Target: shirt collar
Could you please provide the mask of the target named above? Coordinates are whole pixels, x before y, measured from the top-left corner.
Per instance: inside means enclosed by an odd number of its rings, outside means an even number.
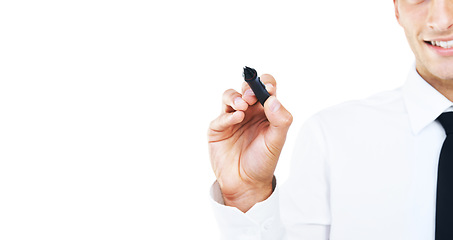
[[[402,88],[404,100],[409,117],[412,130],[414,134],[418,134],[421,130],[431,123],[436,120],[439,115],[453,106],[453,103],[444,96],[423,79],[418,73],[414,65],[409,73],[406,82]]]

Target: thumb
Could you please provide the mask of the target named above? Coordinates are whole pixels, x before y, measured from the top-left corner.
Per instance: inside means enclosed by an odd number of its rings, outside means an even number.
[[[279,151],[273,154],[279,154],[282,149],[285,142],[287,133],[290,126],[293,120],[291,113],[286,110],[281,104],[275,96],[270,96],[267,100],[264,105],[264,111],[270,125],[265,138],[266,142],[273,152],[275,150]]]

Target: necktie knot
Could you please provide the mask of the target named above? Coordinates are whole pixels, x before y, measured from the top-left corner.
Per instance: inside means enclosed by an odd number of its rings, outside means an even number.
[[[444,129],[447,135],[452,134],[453,132],[453,112],[445,112],[443,113],[436,119],[440,122]]]

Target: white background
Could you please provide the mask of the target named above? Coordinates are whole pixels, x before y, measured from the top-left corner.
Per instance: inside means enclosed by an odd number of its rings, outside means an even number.
[[[206,131],[210,121],[220,113],[221,94],[228,88],[240,89],[242,82],[242,67],[246,65],[256,68],[259,73],[271,73],[278,81],[278,98],[295,118],[276,174],[280,184],[286,179],[295,136],[302,123],[310,116],[326,107],[348,100],[362,98],[381,91],[398,88],[404,81],[414,59],[395,17],[392,1],[335,0],[317,1],[188,1],[87,0],[77,1],[18,1],[0,2],[0,239],[218,239],[218,229],[209,203],[209,187],[215,179],[210,167],[206,141]]]

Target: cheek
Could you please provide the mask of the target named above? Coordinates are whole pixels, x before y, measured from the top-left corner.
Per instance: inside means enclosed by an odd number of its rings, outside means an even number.
[[[413,53],[417,58],[419,57],[420,47],[417,40],[415,38],[413,33],[406,29],[405,28],[405,33],[407,41]]]
[[[401,8],[400,13],[399,22],[403,29],[404,29],[406,36],[408,40],[411,44],[420,41],[420,36],[425,28],[425,11],[421,8],[409,7],[405,7],[407,8]]]
[[[407,24],[402,22],[401,25],[403,26],[406,38],[409,45],[414,55],[418,58],[422,57],[423,47],[424,42],[421,38],[420,35],[420,31],[419,31],[410,24],[411,23]]]
[[[404,31],[407,39],[410,43],[415,42],[417,42],[417,35],[418,35],[416,31],[415,30],[415,29],[408,27],[404,27]]]
[[[401,25],[405,28],[413,26],[420,26],[424,24],[427,16],[429,12],[429,1],[423,0],[403,0],[398,4],[399,20]]]

